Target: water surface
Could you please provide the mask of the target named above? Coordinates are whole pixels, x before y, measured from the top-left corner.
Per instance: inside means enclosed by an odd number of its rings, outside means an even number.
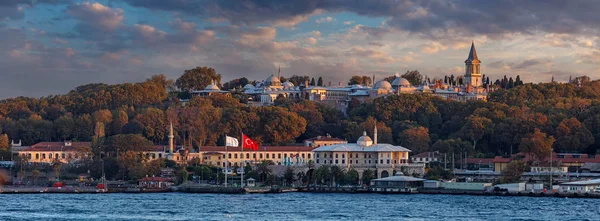
[[[214,194],[156,193],[154,194],[30,194],[16,195],[0,194],[0,220],[175,220],[348,220],[600,220],[600,199],[539,198],[529,197],[470,196],[440,195],[425,195],[421,194],[409,195],[297,193],[275,194],[254,194],[236,195]]]

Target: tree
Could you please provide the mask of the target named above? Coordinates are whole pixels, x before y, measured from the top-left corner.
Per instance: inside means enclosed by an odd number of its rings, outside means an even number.
[[[260,182],[266,182],[269,176],[271,175],[272,171],[270,167],[273,163],[272,161],[268,160],[264,160],[258,165],[257,170],[258,173],[260,178]]]
[[[536,160],[541,161],[550,155],[551,149],[553,144],[555,140],[552,136],[548,136],[536,128],[532,134],[530,134],[526,137],[522,138],[519,146],[519,150],[523,152],[531,154]]]
[[[63,116],[59,118],[54,122],[54,127],[57,134],[59,138],[61,138],[63,141],[72,136],[73,132],[75,128],[75,122],[71,117]]]
[[[78,139],[80,141],[89,141],[92,137],[94,133],[94,124],[90,115],[89,114],[85,114],[76,118],[75,123],[75,127],[73,133],[73,137]]]
[[[323,86],[323,81],[322,77],[319,77],[317,82],[317,86]]]
[[[411,84],[412,85],[419,85],[423,83],[423,77],[418,70],[410,70],[412,71],[408,71],[404,74],[400,76],[408,80]]]
[[[99,110],[93,113],[93,118],[95,122],[100,122],[106,124],[111,122],[112,120],[112,114],[109,110],[105,109],[101,109],[103,110]]]
[[[306,84],[306,82],[310,80],[310,77],[308,76],[302,76],[294,75],[287,80],[296,86],[300,86],[300,84]],[[307,86],[309,85],[304,85]]]
[[[164,139],[167,132],[168,124],[166,116],[164,112],[160,109],[151,107],[143,111],[143,113],[137,116],[138,121],[142,123],[143,127],[143,132],[144,136],[151,140],[155,143],[157,143]]]
[[[113,132],[110,134],[120,134],[122,131],[123,126],[124,126],[128,123],[129,119],[128,115],[127,114],[124,110],[118,110],[113,113],[113,120],[111,124],[110,125],[111,130],[109,131]]]
[[[527,167],[525,162],[522,162],[518,160],[512,160],[507,166],[503,171],[502,169],[500,181],[502,183],[512,183],[519,182],[523,173],[526,171]]]
[[[351,168],[346,174],[344,180],[344,184],[355,185],[357,185],[359,182],[359,175],[357,171],[355,169]]]
[[[427,128],[420,126],[416,127],[410,128],[403,131],[399,134],[399,141],[400,145],[410,148],[414,154],[428,151],[430,142],[429,130]]]
[[[134,119],[130,121],[122,127],[121,132],[123,134],[142,134],[144,127],[144,125],[140,122],[137,120]]]
[[[305,132],[307,123],[305,119],[299,116],[295,113],[291,112],[279,107],[260,107],[257,113],[260,120],[259,134],[261,134],[265,137],[263,141],[270,142],[277,144],[282,144],[286,142],[291,141]]]
[[[336,165],[334,165],[330,167],[330,172],[332,180],[332,184],[337,185],[344,182],[345,173],[344,169]]]
[[[461,129],[462,134],[463,133],[464,137],[470,139],[473,143],[473,149],[476,149],[477,142],[484,136],[489,129],[492,123],[493,122],[489,119],[484,117],[474,116],[470,116],[467,120],[466,122]]]
[[[556,129],[556,134],[557,138],[554,146],[558,151],[563,152],[573,152],[580,153],[584,151],[587,147],[594,143],[595,140],[592,134],[580,121],[575,118],[570,118],[564,120],[560,123]]]
[[[180,89],[184,91],[202,90],[207,86],[212,83],[213,80],[220,84],[221,79],[221,75],[216,73],[215,69],[208,67],[198,67],[189,70],[185,70],[183,75],[176,80],[175,85]]]
[[[367,76],[352,76],[348,83],[348,85],[371,85],[371,78],[370,78]]]
[[[515,86],[515,82],[514,82],[512,77],[510,77],[508,83],[508,87],[507,85],[508,89],[509,89],[514,87]]]
[[[292,185],[295,181],[295,177],[294,170],[291,166],[287,166],[285,171],[284,174],[284,180],[285,180],[287,185]]]
[[[310,85],[312,86],[316,86],[315,83],[315,79],[313,78],[311,78]]]
[[[107,152],[116,152],[118,151],[122,153],[128,151],[148,151],[154,149],[154,145],[149,141],[145,138],[138,134],[118,134],[120,135],[115,135],[108,138],[104,144],[103,149]]]
[[[9,139],[7,134],[0,134],[0,152],[5,151],[10,151],[10,146]]]
[[[362,183],[365,185],[370,185],[370,181],[373,179],[375,179],[375,175],[373,171],[369,169],[363,171],[362,179]]]

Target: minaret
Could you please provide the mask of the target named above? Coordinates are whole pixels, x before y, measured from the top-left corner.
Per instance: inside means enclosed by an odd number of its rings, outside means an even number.
[[[281,70],[279,65],[278,74],[278,79],[281,80],[280,74]]]
[[[170,124],[170,131],[168,136],[169,140],[169,154],[173,154],[174,148],[174,141],[173,126],[171,122]]]
[[[377,144],[378,136],[377,127],[375,124],[374,131],[373,140],[373,144]]]
[[[468,58],[465,61],[465,84],[469,84],[469,83],[474,87],[478,87],[482,86],[482,76],[480,70],[480,66],[481,62],[478,58],[476,50],[473,41],[472,43],[470,51]]]

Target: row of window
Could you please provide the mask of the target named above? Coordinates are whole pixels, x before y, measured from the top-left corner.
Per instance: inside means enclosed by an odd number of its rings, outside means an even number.
[[[35,155],[35,160],[39,160],[54,159],[72,159],[74,155],[75,159],[76,158],[80,157],[77,154],[73,155],[70,153],[67,154],[63,153],[62,154],[56,153],[55,154],[51,153],[50,153],[47,155],[44,153],[41,154],[37,153]],[[22,154],[22,157],[27,157],[28,159],[32,159],[32,154],[30,153],[26,154],[28,155]]]
[[[276,154],[274,153],[270,154],[266,153],[267,154],[259,153],[257,156],[257,153],[252,153],[252,158],[250,157],[250,153],[246,153],[244,158],[244,154],[239,154],[239,158],[241,159],[256,159],[257,157],[261,159],[264,157],[266,159],[282,159],[282,154],[280,153]],[[303,153],[301,154],[290,154],[289,156],[292,157],[297,157],[306,158],[307,155],[310,160],[312,154],[308,153],[308,154]],[[237,153],[231,154],[233,153],[229,153],[228,156],[229,159],[238,159],[238,155]],[[288,158],[288,153],[283,153],[283,158]],[[222,156],[225,157],[225,155]]]
[[[333,160],[323,160],[323,164],[328,164],[329,161],[329,164],[339,164],[340,161],[337,159]],[[364,164],[370,164],[373,162],[374,162],[376,165],[378,161],[376,160],[372,161],[370,160],[364,160]],[[350,160],[349,159],[348,164],[353,164],[354,161],[356,163],[354,164],[359,164],[359,160]],[[341,164],[346,164],[346,163],[345,159],[341,159]],[[385,164],[390,164],[391,162],[389,159],[385,161],[387,163]],[[316,163],[318,164],[320,163],[320,159],[316,159]],[[379,163],[380,164],[384,164],[384,160],[380,160]],[[397,164],[397,160],[393,160],[393,164]],[[406,160],[401,160],[401,163],[406,163]]]

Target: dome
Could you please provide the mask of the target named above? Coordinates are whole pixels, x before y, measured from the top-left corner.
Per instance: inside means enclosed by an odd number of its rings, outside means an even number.
[[[282,87],[289,88],[294,87],[294,84],[288,81],[287,81],[281,85],[284,86]]]
[[[392,86],[388,81],[384,80],[380,80],[382,81],[378,81],[375,85],[376,90],[377,89],[381,89],[388,90],[392,89]]]
[[[211,84],[207,86],[206,85],[205,90],[220,90],[218,86],[214,84]]]
[[[363,136],[359,137],[357,141],[357,144],[362,147],[364,147],[371,146],[373,143],[372,139],[368,136],[367,136],[366,132],[363,132]]]
[[[265,82],[265,86],[280,86],[281,84],[281,83],[280,79],[273,75],[272,75],[266,79]]]
[[[407,79],[400,77],[397,78],[396,77],[392,83],[393,86],[396,86],[409,87],[411,86],[410,82]]]
[[[255,87],[251,84],[247,84],[242,88],[247,90],[250,89],[254,89]]]

